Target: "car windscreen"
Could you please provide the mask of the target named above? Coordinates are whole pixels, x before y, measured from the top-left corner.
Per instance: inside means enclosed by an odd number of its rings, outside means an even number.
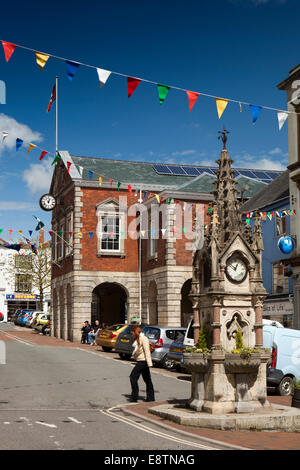
[[[112,331],[117,331],[125,325],[123,324],[115,324],[117,325],[113,325],[105,329]]]
[[[148,339],[153,340],[158,340],[160,337],[160,330],[157,328],[147,326],[143,328],[142,331],[148,338]]]

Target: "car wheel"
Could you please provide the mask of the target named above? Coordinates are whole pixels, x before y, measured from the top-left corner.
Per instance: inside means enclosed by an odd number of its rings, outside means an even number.
[[[103,351],[108,352],[112,351],[112,348],[108,347],[102,346]]]
[[[292,394],[293,388],[293,379],[294,378],[287,376],[283,378],[277,388],[277,390],[281,396],[288,396]]]
[[[165,369],[170,370],[174,368],[174,362],[171,360],[167,358],[169,357],[165,356],[161,361],[161,364]]]

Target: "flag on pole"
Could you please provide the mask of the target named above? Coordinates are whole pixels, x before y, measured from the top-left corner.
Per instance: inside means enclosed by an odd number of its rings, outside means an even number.
[[[52,104],[56,99],[56,84],[53,85],[55,86],[53,86],[51,95],[50,100],[48,104],[47,112],[49,112],[51,108]]]
[[[111,72],[104,69],[97,68],[98,77],[100,82],[100,88],[102,88],[105,84],[109,77],[111,73]]]
[[[141,80],[131,77],[127,77],[128,94],[128,98],[130,97],[138,86],[140,84]]]
[[[6,61],[8,62],[14,51],[17,46],[14,44],[4,41],[2,41],[2,43],[4,51]]]
[[[279,127],[279,131],[281,130],[288,116],[288,113],[284,112],[277,112],[278,121]]]
[[[188,96],[189,104],[189,111],[191,111],[196,101],[199,96],[199,93],[197,93],[185,90]]]
[[[37,231],[44,227],[44,223],[37,217],[33,215],[33,216],[38,222],[38,224],[36,228],[34,229]]]
[[[35,52],[36,60],[37,64],[40,68],[41,72],[42,71],[44,67],[50,56],[49,55],[37,52]]]

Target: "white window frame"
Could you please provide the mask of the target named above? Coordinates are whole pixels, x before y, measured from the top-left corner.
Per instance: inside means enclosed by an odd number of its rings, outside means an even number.
[[[121,210],[118,202],[113,199],[110,199],[103,202],[96,206],[96,213],[98,221],[97,230],[97,237],[98,241],[97,246],[97,255],[110,256],[121,256],[125,255],[124,248],[124,237],[121,236],[121,234],[124,230],[125,222],[125,217],[126,215],[125,210]],[[119,218],[119,248],[117,249],[102,248],[102,243],[103,239],[102,234],[104,233],[103,228],[103,217]]]
[[[72,242],[73,238],[73,212],[72,212],[67,216],[66,221],[66,236],[63,238],[69,243],[67,244],[66,245],[65,252],[66,256],[70,255],[73,251],[73,247],[69,244]],[[69,232],[72,232],[72,234],[70,237]]]

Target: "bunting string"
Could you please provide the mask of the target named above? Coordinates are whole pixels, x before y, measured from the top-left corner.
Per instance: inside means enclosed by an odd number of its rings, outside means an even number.
[[[79,67],[82,66],[94,69],[97,71],[101,89],[104,86],[111,74],[118,76],[125,77],[127,81],[128,91],[128,97],[132,96],[138,85],[142,82],[157,86],[160,104],[164,102],[170,90],[171,89],[187,93],[189,105],[189,111],[191,111],[197,99],[200,95],[205,97],[214,99],[216,101],[218,116],[220,119],[229,102],[238,104],[241,112],[242,110],[242,105],[250,108],[253,124],[255,123],[262,109],[273,111],[277,112],[279,131],[281,129],[289,114],[300,114],[294,111],[284,110],[277,108],[264,105],[256,105],[242,100],[238,100],[231,98],[224,98],[215,95],[197,91],[193,91],[177,86],[163,84],[144,78],[133,77],[120,72],[107,70],[96,66],[73,60],[55,55],[48,52],[43,52],[18,44],[10,43],[6,41],[2,40],[5,58],[8,63],[16,48],[23,49],[35,53],[36,61],[42,71],[50,57],[59,60],[64,61],[66,65],[68,79],[72,81]]]

